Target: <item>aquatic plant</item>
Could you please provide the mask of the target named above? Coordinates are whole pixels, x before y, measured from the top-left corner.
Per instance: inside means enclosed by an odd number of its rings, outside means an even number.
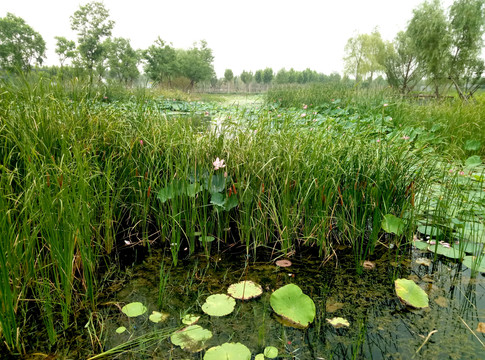
[[[147,307],[140,302],[132,302],[122,307],[122,312],[126,314],[129,317],[135,317],[139,316],[143,314],[147,311]]]
[[[263,352],[264,357],[267,358],[272,359],[277,357],[279,352],[277,348],[273,346],[266,346]]]
[[[349,327],[350,325],[350,323],[345,319],[341,317],[335,317],[331,319],[326,319],[326,320],[329,324],[335,328]]]
[[[231,297],[225,294],[213,294],[215,295],[210,295],[202,306],[202,310],[207,314],[211,316],[224,316],[230,314],[234,309],[236,303],[233,297]]]
[[[212,338],[212,331],[205,329],[198,325],[191,325],[172,334],[170,338],[172,343],[177,346],[179,346],[183,349],[192,352],[199,352],[205,348],[205,342],[211,338]]]
[[[308,295],[304,294],[298,286],[294,284],[288,284],[274,291],[271,295],[270,300],[270,304],[274,311],[285,319],[289,321],[289,324],[293,325],[296,327],[306,328],[314,320],[316,313],[315,305],[312,299]]]
[[[254,298],[261,296],[263,291],[260,285],[249,280],[250,281],[242,281],[235,284],[230,285],[227,291],[229,295],[230,295],[236,299],[246,300]]]
[[[396,293],[401,302],[409,306],[416,308],[423,308],[428,307],[429,303],[428,296],[423,289],[420,288],[414,281],[406,279],[395,279],[395,287]]]
[[[206,352],[203,359],[206,360],[251,360],[251,353],[249,349],[244,345],[240,343],[225,343],[219,346],[209,348]]]

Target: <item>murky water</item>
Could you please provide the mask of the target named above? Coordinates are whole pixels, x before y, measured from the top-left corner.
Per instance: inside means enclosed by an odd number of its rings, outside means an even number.
[[[431,266],[419,265],[415,260],[429,255],[416,250],[404,256],[384,250],[373,257],[376,267],[357,276],[353,256],[341,254],[324,264],[316,258],[296,254],[290,257],[293,265],[287,268],[278,268],[271,259],[271,254],[260,255],[255,259],[243,252],[234,255],[234,250],[210,257],[200,256],[185,259],[180,267],[169,269],[169,262],[160,251],[129,272],[123,281],[113,286],[109,300],[122,306],[127,302],[140,301],[148,307],[148,314],[154,310],[168,313],[169,317],[165,322],[157,324],[148,321],[148,315],[129,320],[114,304],[108,320],[106,350],[153,330],[182,326],[181,317],[188,313],[201,314],[198,324],[212,331],[213,337],[207,343],[207,347],[216,346],[228,341],[243,343],[252,351],[253,357],[267,346],[276,346],[279,351],[279,358],[308,359],[485,359],[485,334],[476,331],[478,323],[485,321],[485,277],[479,274],[476,279],[470,278],[470,271],[458,263],[436,261]],[[277,321],[269,303],[271,292],[288,283],[296,284],[315,301],[317,316],[308,329],[300,330],[284,326]],[[238,300],[234,312],[224,317],[210,317],[202,312],[201,306],[209,294],[226,293],[228,285],[246,279],[260,283],[265,291],[260,298],[243,302]],[[170,339],[162,339],[150,348],[137,347],[117,357],[123,359],[201,359],[204,352],[191,354],[171,344]],[[398,277],[414,279],[429,294],[430,306],[423,310],[412,310],[403,306],[395,294],[394,281]],[[164,272],[168,279],[163,292],[162,306],[158,307],[160,266],[166,260]],[[325,319],[341,316],[350,322],[350,328],[334,329]],[[120,326],[128,327],[128,331],[118,335],[114,330]]]

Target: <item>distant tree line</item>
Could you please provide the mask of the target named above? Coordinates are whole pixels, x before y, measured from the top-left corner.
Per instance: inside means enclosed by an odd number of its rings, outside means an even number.
[[[484,84],[483,75],[485,68],[484,62],[481,58],[485,28],[485,0],[456,0],[446,12],[439,0],[431,0],[424,2],[415,9],[406,29],[398,33],[392,42],[384,42],[377,28],[370,34],[359,34],[349,39],[345,47],[345,74],[354,78],[358,82],[371,82],[376,74],[385,74],[389,85],[398,90],[403,94],[408,94],[417,88],[418,84],[425,84],[438,97],[452,87],[456,89],[460,97],[465,100],[469,99],[478,88]]]

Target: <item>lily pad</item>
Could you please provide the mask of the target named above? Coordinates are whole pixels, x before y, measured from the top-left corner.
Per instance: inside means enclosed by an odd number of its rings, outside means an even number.
[[[129,317],[136,317],[141,315],[145,313],[147,310],[146,306],[145,306],[140,302],[133,302],[126,305],[122,308],[122,312],[126,314]]]
[[[396,279],[395,282],[395,287],[397,295],[401,301],[405,304],[415,308],[423,308],[428,307],[429,303],[428,295],[426,294],[424,290],[419,287],[414,281],[405,279]]]
[[[192,352],[197,352],[203,350],[205,347],[205,343],[208,339],[212,338],[212,332],[197,325],[191,325],[181,330],[176,332],[171,335],[171,342],[175,345],[179,346],[183,349]]]
[[[235,299],[225,294],[214,294],[216,295],[211,295],[207,298],[205,303],[202,306],[202,310],[207,314],[213,316],[224,316],[230,314],[234,309],[236,303]]]
[[[203,360],[251,360],[251,353],[249,349],[244,345],[240,343],[223,343],[225,344],[208,349],[204,356]]]
[[[124,333],[127,329],[126,327],[122,326],[120,328],[119,326],[116,330],[116,333],[120,334]]]
[[[470,167],[468,168],[475,167],[481,165],[482,162],[480,156],[476,155],[473,155],[466,159],[465,164],[465,166]]]
[[[475,270],[473,271],[481,272],[485,272],[485,256],[480,257],[472,256],[465,256],[463,260],[463,264],[469,268]]]
[[[262,287],[258,284],[251,281],[242,281],[237,283],[230,285],[227,291],[232,297],[237,299],[244,300],[255,298],[261,296],[262,292],[263,292]]]
[[[149,320],[155,323],[157,323],[165,321],[169,316],[170,315],[166,313],[156,312],[158,311],[153,311],[151,315],[149,316]]]
[[[298,327],[307,327],[314,319],[316,314],[315,305],[312,299],[303,293],[301,289],[296,285],[292,284],[288,284],[280,288],[273,293],[270,298],[270,304],[274,311],[279,315],[293,323]]]
[[[182,323],[187,325],[191,325],[196,323],[200,318],[200,316],[198,316],[191,314],[186,314],[182,319]]]
[[[264,357],[271,359],[276,358],[278,355],[278,350],[276,347],[270,346],[265,347],[265,348],[263,353]]]
[[[396,235],[401,235],[404,229],[404,222],[399,218],[391,214],[387,214],[382,221],[381,224],[382,229],[388,233],[393,233]]]
[[[350,325],[350,323],[345,319],[341,317],[335,317],[331,319],[326,319],[328,323],[334,327],[335,328],[349,327]]]
[[[260,353],[255,356],[255,360],[265,360],[264,354]]]

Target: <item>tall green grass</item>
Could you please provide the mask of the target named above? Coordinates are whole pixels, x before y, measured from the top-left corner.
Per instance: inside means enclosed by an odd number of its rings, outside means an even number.
[[[394,238],[382,232],[380,223],[384,215],[391,214],[404,220],[408,234],[413,230],[414,196],[428,186],[428,178],[433,167],[426,162],[427,147],[404,141],[399,133],[386,130],[382,105],[386,95],[375,94],[374,101],[363,110],[374,113],[363,123],[357,116],[347,123],[332,119],[319,125],[302,126],[300,115],[289,112],[278,118],[273,102],[269,108],[230,110],[231,116],[220,115],[219,128],[211,127],[199,109],[184,108],[184,117],[165,111],[167,104],[144,90],[127,95],[121,102],[106,97],[106,89],[89,87],[75,80],[67,84],[25,80],[0,83],[0,185],[0,252],[0,321],[3,339],[10,351],[25,352],[23,317],[35,313],[42,317],[51,346],[65,329],[81,329],[83,324],[75,314],[81,307],[95,310],[100,270],[110,254],[128,246],[168,246],[176,267],[180,253],[203,251],[207,254],[227,244],[239,243],[254,253],[261,245],[282,254],[311,247],[323,257],[332,256],[338,244],[354,248],[357,269],[379,242],[388,243]],[[316,102],[336,94],[324,94],[318,89],[314,99],[301,94],[295,104]],[[216,158],[224,159],[226,167],[216,170],[212,165]],[[362,98],[353,104],[365,104]],[[349,89],[342,89],[343,97]]]

